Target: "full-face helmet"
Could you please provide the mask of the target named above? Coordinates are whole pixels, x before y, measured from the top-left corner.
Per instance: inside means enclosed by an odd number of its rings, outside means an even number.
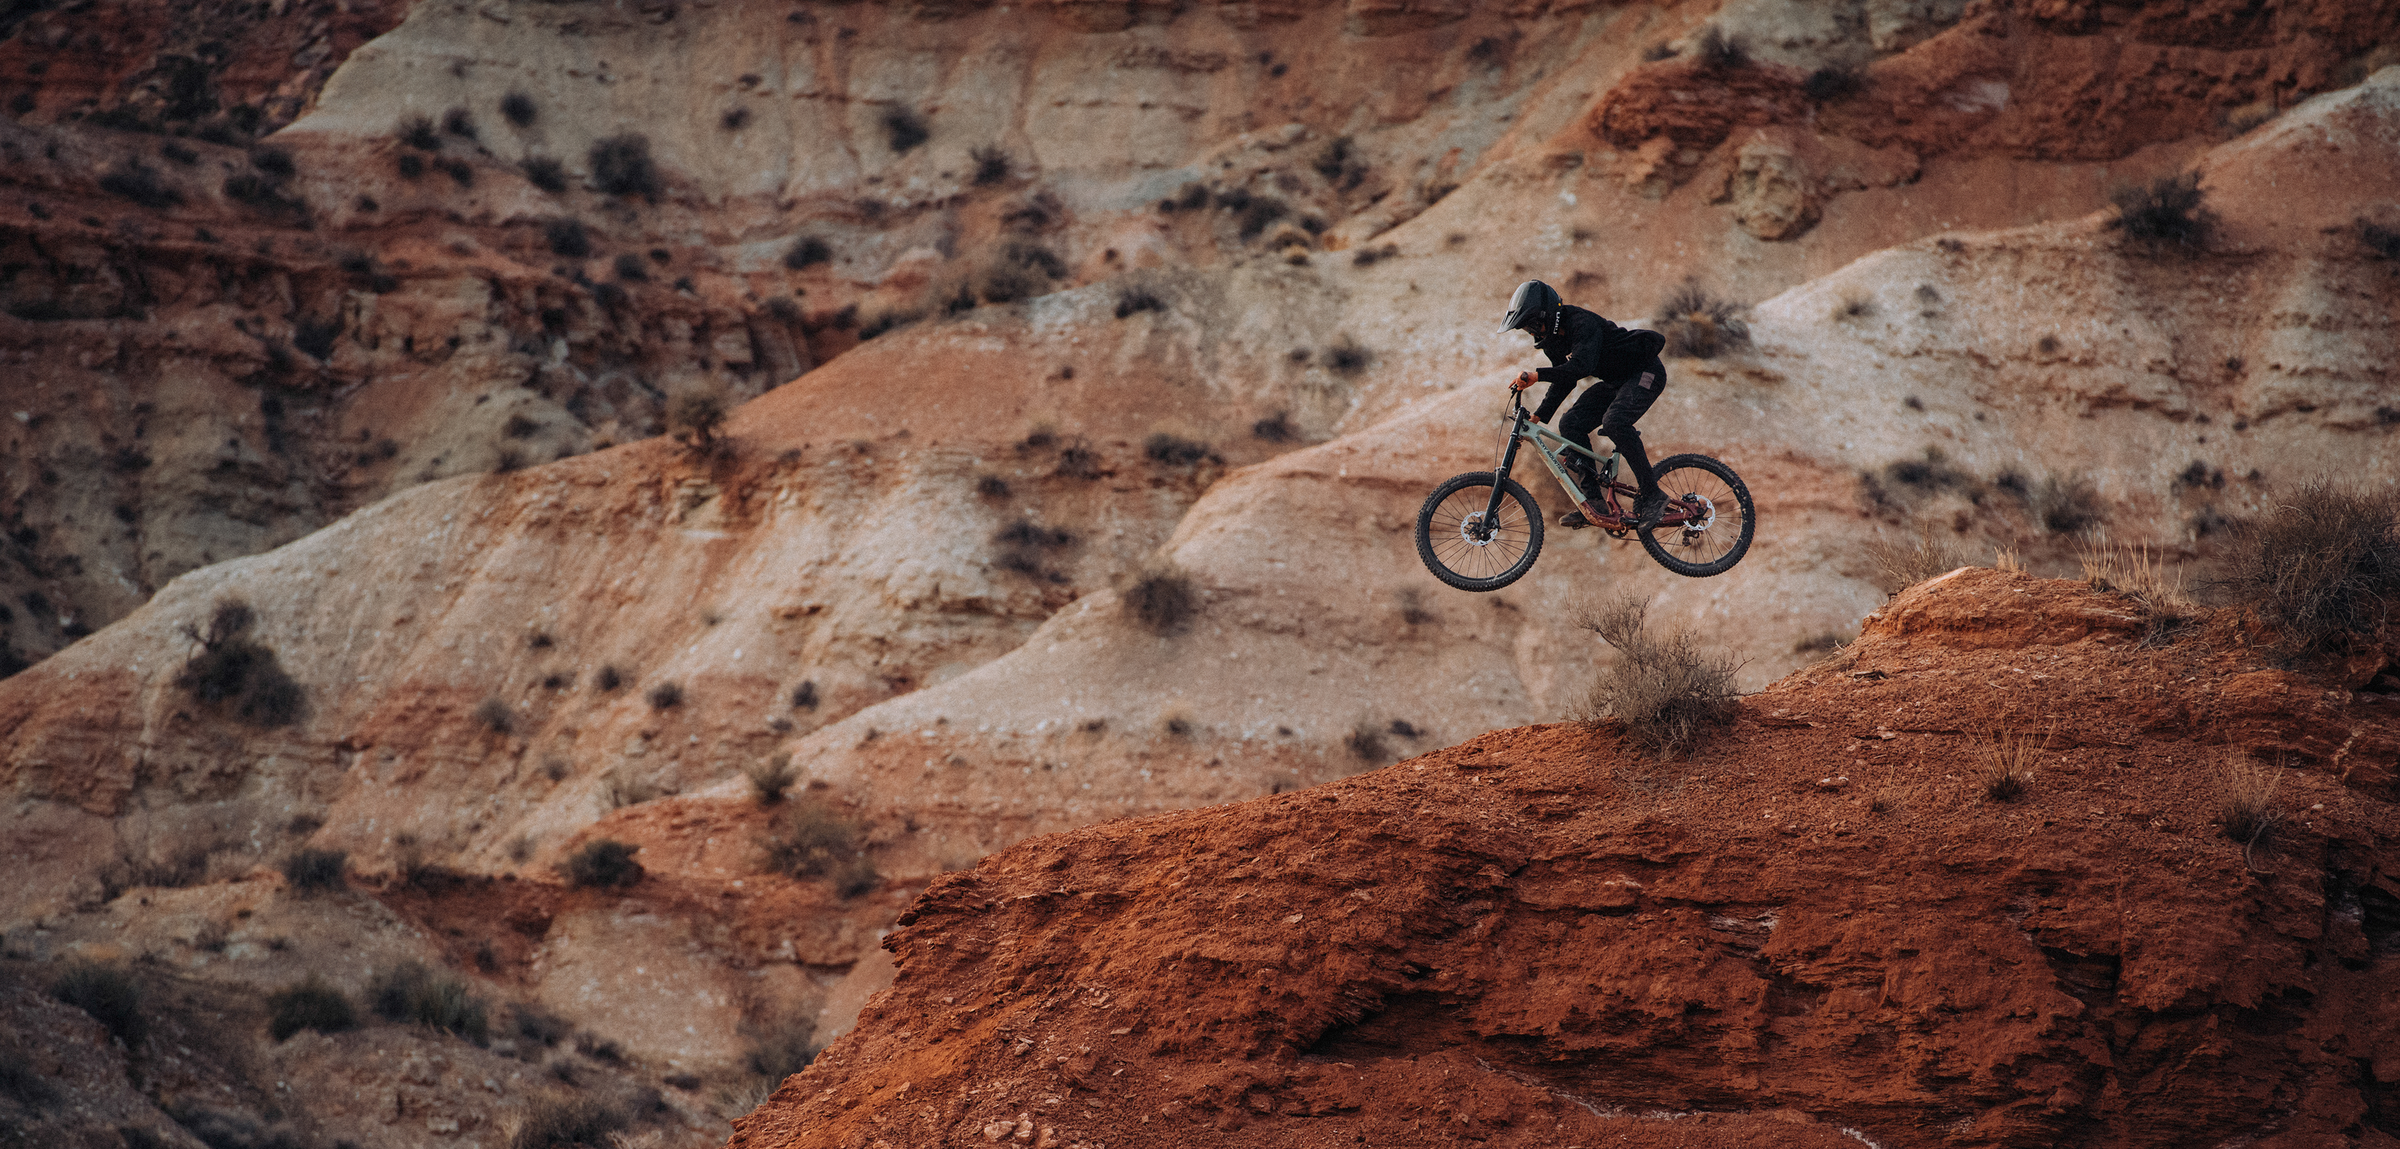
[[[1505,316],[1501,333],[1519,329],[1532,330],[1538,335],[1549,327],[1562,301],[1555,290],[1539,280],[1527,280],[1516,289]]]

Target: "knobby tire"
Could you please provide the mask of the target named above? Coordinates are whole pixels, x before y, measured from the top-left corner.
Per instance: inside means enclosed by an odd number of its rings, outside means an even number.
[[[1540,506],[1526,489],[1512,478],[1503,479],[1495,534],[1482,546],[1467,539],[1463,530],[1468,516],[1480,516],[1488,506],[1495,477],[1492,472],[1468,472],[1445,481],[1428,496],[1417,515],[1416,540],[1421,560],[1430,572],[1450,587],[1473,592],[1493,591],[1512,584],[1530,570],[1541,550],[1544,528]]]
[[[1754,537],[1755,517],[1751,496],[1741,479],[1725,463],[1699,454],[1680,454],[1663,460],[1657,467],[1657,479],[1672,505],[1690,495],[1702,496],[1715,506],[1714,518],[1703,531],[1686,531],[1682,525],[1666,525],[1636,532],[1651,557],[1668,570],[1689,577],[1709,577],[1729,570],[1744,557]]]

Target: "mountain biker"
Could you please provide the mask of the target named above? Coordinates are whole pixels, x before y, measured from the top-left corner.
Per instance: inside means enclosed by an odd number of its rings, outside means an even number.
[[[1557,428],[1569,442],[1586,447],[1595,428],[1608,437],[1629,465],[1639,487],[1633,508],[1634,525],[1645,530],[1656,526],[1666,504],[1635,424],[1663,392],[1667,376],[1659,356],[1666,340],[1658,332],[1622,327],[1591,311],[1564,303],[1555,290],[1537,279],[1521,283],[1512,297],[1501,331],[1527,330],[1553,366],[1519,372],[1511,388],[1521,392],[1540,382],[1551,384],[1532,418],[1545,424],[1582,378],[1598,378],[1567,411]],[[1561,515],[1561,526],[1580,529],[1601,515],[1596,461],[1572,450],[1562,454],[1579,487],[1588,495],[1580,510]]]

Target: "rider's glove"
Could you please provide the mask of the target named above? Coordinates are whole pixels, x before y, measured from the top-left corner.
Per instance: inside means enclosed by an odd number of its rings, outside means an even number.
[[[1539,381],[1538,376],[1533,372],[1528,370],[1520,372],[1511,385],[1513,391],[1521,392],[1533,386]]]

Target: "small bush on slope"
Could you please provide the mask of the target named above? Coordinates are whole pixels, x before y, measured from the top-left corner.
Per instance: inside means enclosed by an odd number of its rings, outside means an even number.
[[[1624,722],[1633,740],[1661,757],[1686,753],[1710,728],[1730,722],[1735,714],[1734,661],[1725,655],[1704,653],[1690,633],[1654,634],[1645,622],[1648,600],[1619,597],[1585,613],[1577,624],[1595,633],[1620,652],[1617,660],[1601,672],[1586,700],[1581,718],[1587,722],[1610,716]]]

